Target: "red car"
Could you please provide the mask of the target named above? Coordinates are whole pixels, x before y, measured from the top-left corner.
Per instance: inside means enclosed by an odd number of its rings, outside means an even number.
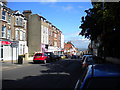
[[[48,55],[44,53],[36,53],[34,56],[33,61],[34,63],[42,61],[42,62],[46,63],[46,60],[48,60]]]

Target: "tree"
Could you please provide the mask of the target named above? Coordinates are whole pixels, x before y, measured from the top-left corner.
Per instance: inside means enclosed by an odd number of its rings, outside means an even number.
[[[81,21],[82,23],[80,27],[82,29],[80,33],[80,35],[85,36],[85,38],[88,38],[97,42],[101,43],[101,46],[99,47],[106,49],[104,50],[105,54],[106,55],[110,55],[119,57],[118,52],[119,54],[118,50],[120,50],[119,44],[118,40],[120,40],[120,2],[116,2],[112,3],[109,2],[105,3],[92,2],[93,8],[91,8],[87,10],[84,11],[88,14],[87,15],[82,17],[81,20],[83,21]],[[104,3],[104,8],[103,6]]]

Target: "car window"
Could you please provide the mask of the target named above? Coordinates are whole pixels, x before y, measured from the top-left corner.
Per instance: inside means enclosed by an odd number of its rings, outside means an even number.
[[[37,54],[34,55],[36,56],[42,56],[42,54],[41,53],[37,53]]]
[[[46,54],[44,54],[44,56],[49,56]]]
[[[93,58],[91,57],[87,57],[86,60],[88,62],[93,60]]]

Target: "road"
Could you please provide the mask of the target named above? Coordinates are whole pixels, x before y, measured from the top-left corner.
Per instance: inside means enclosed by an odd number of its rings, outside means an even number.
[[[25,66],[17,68],[15,68],[8,70],[3,70],[2,73],[2,86],[3,90],[7,88],[9,90],[9,88],[17,88],[21,89],[25,88],[29,88],[34,90],[38,88],[38,89],[40,88],[44,89],[49,88],[69,88],[73,89],[74,88],[77,81],[80,76],[81,68],[81,64],[79,60],[73,60],[69,59],[71,60],[61,60],[45,64],[33,64],[32,62]]]

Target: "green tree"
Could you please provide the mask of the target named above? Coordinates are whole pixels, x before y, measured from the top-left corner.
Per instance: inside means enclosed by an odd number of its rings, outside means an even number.
[[[92,4],[93,6],[94,7],[84,11],[88,14],[87,15],[82,17],[81,19],[82,25],[81,23],[80,29],[82,29],[80,33],[80,35],[85,36],[85,38],[88,38],[97,42],[100,42],[101,44],[100,48],[103,48],[103,46],[105,50],[104,51],[105,55],[115,56],[119,57],[118,53],[120,50],[120,45],[118,41],[119,40],[120,42],[120,34],[119,36],[120,32],[120,2],[116,2],[112,3],[113,2],[109,3],[111,2],[103,3],[93,2]]]

